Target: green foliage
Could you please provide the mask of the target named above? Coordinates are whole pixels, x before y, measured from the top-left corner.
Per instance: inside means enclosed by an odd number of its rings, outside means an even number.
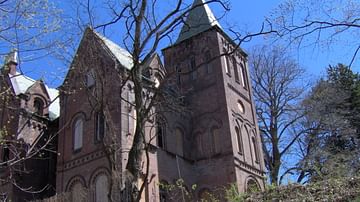
[[[360,169],[360,161],[358,157],[360,150],[358,146],[360,142],[359,136],[360,126],[360,76],[345,65],[339,64],[335,66],[330,66],[327,70],[327,77],[319,81],[314,87],[309,95],[303,102],[306,113],[306,119],[303,123],[303,128],[309,128],[307,136],[301,139],[304,156],[303,160],[298,165],[307,175],[311,181],[317,181],[332,178],[351,176]]]
[[[359,201],[360,197],[360,177],[351,177],[349,178],[331,179],[308,184],[307,185],[291,184],[286,186],[272,187],[264,192],[252,194],[246,197],[245,201],[251,202],[260,201],[290,201],[294,202],[313,201],[337,201],[350,202]]]
[[[225,199],[230,202],[244,202],[247,195],[246,193],[240,193],[237,188],[236,184],[232,184],[226,189],[225,190]]]
[[[360,202],[360,195],[358,196],[353,200],[351,201],[354,202]]]
[[[267,191],[271,191],[275,190],[278,186],[276,184],[272,183],[273,184],[266,184],[265,189]]]
[[[0,128],[0,143],[3,143],[4,138],[8,135],[8,133],[5,125],[1,130]]]

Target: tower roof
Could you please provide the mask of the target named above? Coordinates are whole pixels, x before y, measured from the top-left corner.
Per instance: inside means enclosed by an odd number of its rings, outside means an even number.
[[[190,11],[185,23],[182,28],[176,43],[178,43],[189,38],[207,30],[215,26],[221,27],[220,25],[214,16],[207,3],[206,5],[205,0],[195,0],[192,6],[192,10]]]

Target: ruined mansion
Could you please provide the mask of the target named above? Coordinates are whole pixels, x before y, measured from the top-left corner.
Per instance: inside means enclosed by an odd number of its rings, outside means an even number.
[[[0,190],[1,197],[14,201],[24,201],[59,196],[63,196],[69,201],[87,201],[106,202],[110,190],[115,196],[121,198],[121,191],[126,175],[126,166],[136,126],[135,87],[128,75],[133,66],[133,59],[130,53],[91,28],[87,28],[62,85],[56,89],[50,88],[41,80],[34,80],[18,72],[17,68],[18,62],[15,50],[6,57],[1,74],[0,83],[2,92],[0,122],[2,131],[6,130],[6,135],[2,132],[0,173],[1,177]],[[162,202],[169,201],[187,201],[183,191],[170,193],[164,185],[177,184],[180,178],[183,182],[182,186],[191,193],[193,199],[206,199],[209,195],[222,196],[223,188],[234,184],[240,192],[264,188],[264,166],[261,140],[257,123],[249,76],[246,53],[238,47],[223,30],[210,9],[202,0],[195,0],[193,9],[188,16],[175,43],[162,50],[163,58],[156,54],[141,62],[144,68],[143,81],[148,87],[143,93],[147,99],[157,91],[162,92],[151,109],[152,113],[147,119],[144,131],[147,151],[142,166],[144,173],[138,185],[146,185],[140,201]],[[25,155],[27,157],[20,166],[15,163],[18,158]],[[31,186],[32,191],[23,190]]]

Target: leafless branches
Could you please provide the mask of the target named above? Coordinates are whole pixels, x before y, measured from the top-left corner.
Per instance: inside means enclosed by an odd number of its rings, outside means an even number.
[[[279,48],[272,49],[268,47],[263,48],[253,50],[250,61],[253,89],[256,105],[256,109],[259,122],[259,127],[263,137],[263,145],[265,156],[265,162],[270,174],[271,183],[278,184],[280,170],[284,156],[288,154],[300,136],[304,134],[306,130],[299,129],[298,125],[300,121],[304,116],[302,108],[299,104],[307,86],[300,84],[304,71],[292,60],[287,56],[283,49]]]
[[[0,56],[6,54],[12,48],[16,48],[19,52],[20,57],[22,61],[29,61],[50,55],[55,55],[61,48],[63,51],[64,44],[69,42],[64,33],[59,33],[63,26],[62,25],[61,10],[55,7],[55,5],[47,0],[42,0],[38,1],[32,0],[4,0],[0,2],[0,19],[1,23],[0,28],[0,37],[1,41],[0,46]]]
[[[349,67],[352,65],[357,57],[359,44],[357,40],[353,40],[359,37],[360,19],[360,5],[358,1],[348,0],[334,0],[328,1],[322,0],[318,1],[306,0],[298,0],[294,1],[287,1],[281,4],[278,9],[274,11],[273,15],[269,19],[278,31],[278,33],[282,40],[287,39],[289,43],[298,45],[298,47],[306,47],[310,46],[325,49],[332,46],[340,45],[347,49],[349,48],[353,49],[353,54],[349,60]]]

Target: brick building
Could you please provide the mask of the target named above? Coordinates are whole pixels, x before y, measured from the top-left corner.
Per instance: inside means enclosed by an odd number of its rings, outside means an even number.
[[[0,86],[1,90],[0,97],[1,101],[0,106],[1,145],[0,156],[0,172],[1,178],[0,187],[1,199],[8,201],[26,201],[36,199],[46,198],[55,194],[56,186],[55,182],[57,150],[57,143],[55,134],[58,126],[57,122],[59,114],[58,91],[45,85],[42,80],[34,80],[22,74],[17,71],[17,52],[13,50],[6,58],[0,74]]]
[[[150,87],[156,87],[159,82],[165,81],[164,87],[167,97],[153,108],[154,116],[148,118],[145,130],[146,140],[149,145],[148,161],[143,160],[144,170],[149,164],[149,174],[142,179],[147,182],[141,201],[187,201],[184,192],[170,193],[160,185],[175,184],[178,179],[183,179],[185,188],[197,199],[208,197],[208,193],[221,195],[221,188],[234,183],[241,193],[254,188],[264,189],[264,166],[261,140],[257,126],[249,76],[246,53],[239,48],[222,29],[207,5],[198,6],[204,0],[195,0],[193,9],[188,16],[175,44],[162,50],[163,60],[156,54],[143,63],[145,68],[144,81],[149,83],[149,88],[145,93],[151,93]],[[134,100],[134,89],[132,81],[128,79],[133,63],[131,54],[113,42],[88,28],[85,32],[63,84],[59,87],[60,95],[59,113],[52,114],[51,106],[52,96],[49,88],[40,81],[34,81],[24,90],[32,95],[20,103],[32,103],[32,105],[20,105],[33,113],[32,119],[38,120],[42,129],[53,125],[52,131],[57,131],[57,150],[58,154],[56,168],[56,193],[65,197],[71,201],[108,201],[107,196],[110,190],[115,198],[119,201],[126,176],[126,167],[128,152],[131,146],[136,122],[136,115],[133,104]],[[176,97],[178,107],[163,105],[169,97]],[[23,138],[25,142],[36,139],[37,134],[27,133]],[[36,106],[48,106],[43,103],[51,103],[49,108],[41,108],[42,116],[37,116],[39,111]],[[41,97],[42,105],[36,102],[37,97]],[[41,168],[49,169],[48,173],[54,173],[53,168]],[[15,93],[17,97],[22,98],[22,93]],[[192,185],[197,185],[196,189],[192,191]]]
[[[220,187],[235,183],[240,191],[245,191],[251,187],[264,188],[264,165],[259,134],[257,126],[247,64],[247,55],[230,38],[221,28],[208,6],[204,5],[192,10],[175,44],[163,50],[164,66],[159,56],[155,55],[143,64],[149,69],[165,74],[167,85],[176,94],[181,96],[185,106],[191,113],[180,114],[172,111],[166,110],[161,106],[155,109],[158,113],[149,123],[155,130],[146,130],[149,142],[154,148],[150,153],[150,178],[143,195],[143,201],[177,201],[184,197],[181,193],[175,198],[159,188],[159,184],[173,184],[180,178],[184,180],[186,187],[196,184],[195,198],[206,197],[207,192],[217,194]],[[91,191],[84,196],[90,201],[105,201],[112,171],[112,166],[117,166],[122,172],[118,175],[123,182],[127,156],[127,152],[131,145],[135,122],[134,109],[130,106],[134,98],[131,81],[125,79],[132,66],[132,58],[128,52],[91,29],[87,29],[81,42],[69,72],[61,88],[62,92],[60,103],[61,107],[60,128],[65,127],[59,136],[59,153],[57,175],[57,193],[70,192],[80,193],[83,188]],[[112,141],[122,150],[116,156],[118,160],[115,164],[110,162],[105,148]],[[151,72],[143,75],[149,80],[159,79]],[[70,196],[79,201],[79,194]],[[196,0],[194,5],[198,5],[203,0]],[[176,73],[167,75],[170,71]]]

